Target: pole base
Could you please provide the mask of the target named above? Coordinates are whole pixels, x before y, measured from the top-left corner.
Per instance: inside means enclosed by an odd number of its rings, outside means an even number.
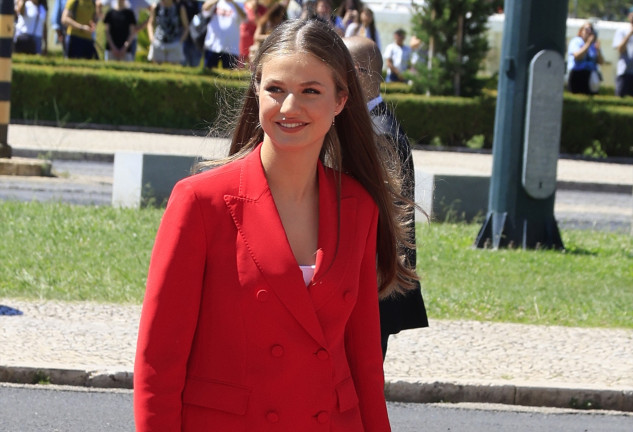
[[[520,247],[524,249],[554,249],[563,250],[564,246],[560,234],[555,218],[551,216],[543,218],[521,219],[516,223],[508,218],[507,213],[489,212],[483,225],[478,234],[474,244],[475,248],[492,248],[492,249]]]
[[[12,156],[12,148],[7,144],[0,144],[0,158],[11,158]]]

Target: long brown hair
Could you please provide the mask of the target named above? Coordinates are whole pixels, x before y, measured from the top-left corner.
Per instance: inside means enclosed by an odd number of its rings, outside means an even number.
[[[377,270],[380,296],[385,297],[395,291],[403,291],[409,288],[417,277],[412,269],[407,268],[399,254],[403,245],[407,245],[405,207],[396,203],[413,204],[401,196],[397,157],[391,146],[374,132],[362,89],[356,74],[353,60],[343,41],[327,23],[319,20],[290,20],[276,27],[263,43],[251,64],[251,79],[233,135],[228,158],[220,163],[243,157],[257,146],[264,138],[264,132],[259,122],[259,109],[256,91],[261,81],[263,63],[270,57],[299,52],[306,52],[321,60],[331,68],[337,92],[344,92],[349,96],[345,106],[326,135],[320,157],[324,164],[339,172],[346,173],[360,182],[377,204],[379,211],[377,242]]]

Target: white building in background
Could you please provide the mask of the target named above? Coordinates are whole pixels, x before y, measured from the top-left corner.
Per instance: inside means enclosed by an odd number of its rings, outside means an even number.
[[[393,32],[399,28],[403,28],[408,34],[407,43],[411,33],[412,27],[411,23],[413,12],[410,0],[394,0],[388,1],[364,0],[364,4],[368,6],[373,10],[377,27],[384,47],[393,40]],[[605,86],[614,86],[615,78],[615,68],[618,58],[618,54],[612,46],[613,35],[618,28],[626,28],[629,24],[625,22],[614,22],[591,19],[598,34],[605,63],[601,67]],[[485,73],[491,74],[499,70],[503,28],[505,15],[496,13],[489,18],[489,32],[488,37],[490,49],[485,61],[484,68]],[[567,18],[566,43],[577,34],[579,29],[586,20]],[[417,0],[414,3],[423,3],[423,1]]]

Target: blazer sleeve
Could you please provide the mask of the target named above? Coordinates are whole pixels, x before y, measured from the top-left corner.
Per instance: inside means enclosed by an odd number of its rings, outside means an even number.
[[[206,240],[200,203],[191,187],[182,181],[175,186],[162,219],[156,238],[151,258],[145,296],[141,315],[134,372],[134,407],[136,431],[181,431],[182,392],[184,387],[186,368],[198,317],[206,255]]]
[[[346,328],[346,350],[352,376],[358,397],[361,415],[365,432],[382,432],[391,431],[389,422],[384,393],[384,380],[380,334],[377,279],[376,266],[376,250],[378,210],[372,201],[373,210],[364,248],[364,253],[360,271],[357,301]]]

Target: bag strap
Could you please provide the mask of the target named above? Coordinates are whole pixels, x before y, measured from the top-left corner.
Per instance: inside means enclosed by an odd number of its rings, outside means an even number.
[[[37,31],[37,28],[39,20],[40,12],[40,6],[41,6],[38,2],[37,8],[37,12],[35,24],[33,30],[33,35],[34,37]]]

